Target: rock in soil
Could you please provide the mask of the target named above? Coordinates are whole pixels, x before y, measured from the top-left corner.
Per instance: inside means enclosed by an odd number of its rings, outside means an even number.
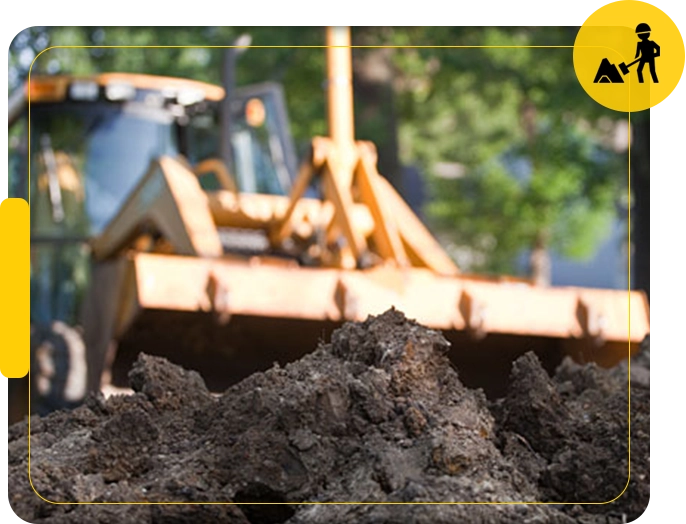
[[[552,379],[532,352],[514,362],[507,396],[490,403],[481,391],[465,388],[446,356],[448,344],[442,335],[405,318],[402,313],[392,310],[361,323],[348,323],[334,333],[332,341],[294,363],[252,375],[218,397],[209,394],[200,376],[156,357],[141,355],[130,374],[133,396],[90,396],[81,407],[31,419],[31,479],[43,498],[61,502],[192,502],[196,505],[53,505],[38,498],[27,480],[27,423],[16,424],[9,429],[10,502],[18,515],[30,522],[174,523],[191,522],[326,524],[341,522],[372,523],[615,523],[636,519],[647,506],[649,495],[649,355],[642,354],[630,371],[641,378],[632,383],[632,476],[627,491],[611,505],[494,505],[305,505],[300,502],[527,502],[604,502],[621,494],[627,480],[627,365],[609,371],[565,361]],[[264,506],[260,502],[295,503]],[[233,504],[209,505],[202,502],[224,502]]]

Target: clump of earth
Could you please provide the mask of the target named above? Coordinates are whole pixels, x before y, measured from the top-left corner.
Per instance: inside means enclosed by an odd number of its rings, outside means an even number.
[[[30,419],[31,481],[42,498],[55,502],[188,502],[184,505],[130,505],[52,504],[36,496],[28,480],[28,428],[25,420],[9,430],[9,495],[12,508],[25,520],[36,523],[168,523],[197,522],[321,524],[340,522],[373,523],[619,523],[637,519],[649,501],[649,350],[645,350],[631,362],[631,480],[628,486],[627,363],[610,370],[565,360],[551,378],[532,352],[513,362],[507,396],[489,402],[482,391],[466,388],[446,356],[448,344],[442,335],[405,318],[402,313],[392,310],[361,323],[350,323],[335,331],[331,341],[298,361],[252,375],[218,396],[210,394],[200,376],[160,358],[141,354],[129,376],[134,394],[109,397],[91,395],[81,407]],[[392,505],[378,502],[541,502],[557,502],[549,505]],[[346,505],[320,504],[343,501],[370,503]],[[608,504],[590,505],[582,503],[615,500]]]

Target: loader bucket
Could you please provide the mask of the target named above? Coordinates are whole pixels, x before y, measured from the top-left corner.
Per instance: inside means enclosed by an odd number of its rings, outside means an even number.
[[[194,257],[138,253],[96,266],[88,310],[93,313],[91,321],[104,322],[90,332],[118,341],[116,351],[95,353],[93,349],[104,345],[88,339],[91,387],[98,387],[103,369],[111,369],[111,382],[117,386],[126,386],[126,372],[139,352],[163,355],[172,361],[200,372],[211,390],[220,391],[256,371],[292,361],[315,349],[319,341],[328,341],[332,330],[345,321],[360,321],[394,307],[421,323],[441,331],[452,344],[449,356],[456,363],[465,384],[482,387],[492,396],[503,393],[512,360],[528,351],[535,351],[550,370],[556,366],[566,354],[581,362],[592,361],[610,367],[635,352],[648,330],[647,304],[642,293],[580,288],[540,288],[521,282],[505,282],[465,276],[439,276],[430,270],[415,268],[375,268],[364,270],[301,267],[291,262],[266,257],[203,259]]]

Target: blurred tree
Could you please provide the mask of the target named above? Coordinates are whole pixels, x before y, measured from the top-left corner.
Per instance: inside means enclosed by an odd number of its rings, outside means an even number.
[[[650,296],[650,112],[647,110],[632,116],[633,131],[631,157],[633,198],[634,204],[632,208],[632,236],[634,249],[633,262],[634,287],[643,290]]]
[[[626,157],[615,148],[614,135],[627,116],[601,107],[585,94],[572,69],[572,50],[529,47],[516,49],[508,46],[572,46],[576,31],[572,28],[417,28],[412,40],[451,45],[497,46],[471,49],[402,49],[397,55],[400,83],[398,97],[401,110],[401,152],[404,162],[419,164],[429,171],[433,197],[427,211],[438,227],[451,230],[459,264],[469,271],[516,272],[516,256],[524,250],[531,252],[529,276],[542,283],[549,282],[549,250],[578,259],[592,255],[600,242],[608,235],[622,195],[626,193]]]

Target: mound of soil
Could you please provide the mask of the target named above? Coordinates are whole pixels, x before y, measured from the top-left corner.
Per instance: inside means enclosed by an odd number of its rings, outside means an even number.
[[[442,335],[407,319],[394,309],[361,323],[347,324],[335,332],[330,342],[295,363],[254,374],[217,397],[210,394],[198,374],[173,365],[164,359],[141,355],[130,375],[134,395],[109,397],[90,396],[82,407],[31,419],[31,479],[39,495],[53,502],[193,502],[189,505],[54,505],[35,496],[27,477],[27,423],[12,425],[9,436],[10,502],[17,513],[28,522],[243,523],[495,523],[618,523],[637,518],[647,506],[649,495],[649,354],[645,352],[631,365],[632,381],[631,480],[625,493],[611,504],[499,505],[400,505],[254,504],[262,502],[506,502],[510,501],[605,502],[623,492],[627,479],[627,365],[607,371],[566,361],[551,379],[532,352],[514,362],[507,396],[490,403],[481,391],[465,388],[445,355],[449,347]],[[211,505],[206,502],[227,502],[235,504]]]

